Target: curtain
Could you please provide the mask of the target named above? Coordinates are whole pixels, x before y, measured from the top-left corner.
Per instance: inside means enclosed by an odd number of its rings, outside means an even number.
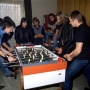
[[[3,17],[8,16],[13,19],[17,27],[18,24],[19,25],[22,17],[25,17],[24,2],[24,0],[0,0],[0,18],[5,18]]]
[[[68,14],[72,11],[75,10],[79,10],[85,18],[86,20],[87,25],[90,26],[90,10],[89,12],[90,4],[90,0],[57,0],[57,13],[58,11],[62,11],[67,14]]]

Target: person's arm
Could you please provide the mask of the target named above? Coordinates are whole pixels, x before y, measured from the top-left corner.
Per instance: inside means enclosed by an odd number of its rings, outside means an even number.
[[[73,58],[77,56],[81,53],[82,49],[83,43],[79,42],[76,42],[76,48],[70,53],[71,55],[70,54],[71,58]]]
[[[36,37],[43,38],[45,36],[45,32],[43,27],[42,26],[42,30],[40,34],[35,35]]]
[[[66,38],[68,38],[68,42],[63,45],[63,49],[68,48],[73,42],[74,35],[73,28],[71,26],[67,26],[70,28],[67,28],[68,32],[68,36],[70,36]]]
[[[8,56],[13,56],[13,54],[6,50],[2,47],[1,46],[1,51],[5,54],[10,55]]]
[[[42,26],[42,31],[40,36],[38,37],[43,38],[45,35],[45,31],[43,27]]]
[[[1,44],[7,49],[10,51],[13,51],[13,48],[10,47],[4,42]]]
[[[73,58],[78,56],[81,52],[82,51],[83,43],[81,42],[76,42],[76,48],[69,54],[64,55],[65,58],[69,61],[73,60]]]
[[[15,39],[17,44],[21,44],[21,43],[18,37],[19,37],[19,31],[20,33],[19,29],[20,31],[19,27],[16,27],[15,32]]]
[[[0,49],[0,56],[5,57],[9,60],[7,61],[13,62],[11,61],[15,61],[15,58],[11,56],[14,56],[12,54],[1,47],[0,46],[1,51]]]

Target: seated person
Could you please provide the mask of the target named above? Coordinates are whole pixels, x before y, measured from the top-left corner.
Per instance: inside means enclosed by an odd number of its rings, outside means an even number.
[[[17,46],[25,45],[25,46],[29,45],[33,45],[33,34],[31,29],[33,29],[29,26],[28,25],[28,20],[27,19],[23,17],[21,20],[21,21],[20,25],[16,27],[15,32],[16,47]]]
[[[73,36],[74,32],[73,34],[73,29],[71,25],[69,23],[68,16],[62,12],[60,10],[57,14],[57,22],[61,24],[56,27],[59,29],[61,29],[61,37],[59,41],[59,43],[55,49],[59,55],[63,55],[70,52],[73,48]]]
[[[42,45],[42,40],[44,37],[44,33],[45,35],[43,26],[39,25],[40,23],[39,19],[36,17],[34,17],[33,20],[32,20],[34,25],[32,27],[34,34],[34,45]]]
[[[48,43],[50,37],[52,37],[53,41],[52,51],[56,48],[58,39],[60,38],[60,34],[58,34],[59,30],[57,29],[56,28],[56,21],[57,21],[54,14],[52,13],[50,13],[49,16],[49,23],[46,31],[45,32],[45,39],[44,39],[46,47],[47,46],[49,46]]]

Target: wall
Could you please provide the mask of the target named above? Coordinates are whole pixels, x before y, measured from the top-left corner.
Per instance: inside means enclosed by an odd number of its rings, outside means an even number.
[[[57,0],[31,0],[32,4],[32,19],[34,17],[38,17],[40,21],[40,24],[43,25],[43,15],[47,14],[52,13],[56,14],[57,10]]]
[[[89,12],[90,4],[90,0],[57,0],[57,12],[60,11],[62,11],[66,13],[67,14],[73,10],[79,10],[84,16],[89,27],[90,25],[90,10]]]

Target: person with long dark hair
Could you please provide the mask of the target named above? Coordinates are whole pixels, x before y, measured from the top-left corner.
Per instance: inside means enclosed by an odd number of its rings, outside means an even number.
[[[32,28],[28,25],[28,21],[24,16],[21,20],[21,21],[20,25],[16,27],[15,32],[16,47],[17,46],[27,45],[25,46],[29,45],[33,45],[33,37]]]

